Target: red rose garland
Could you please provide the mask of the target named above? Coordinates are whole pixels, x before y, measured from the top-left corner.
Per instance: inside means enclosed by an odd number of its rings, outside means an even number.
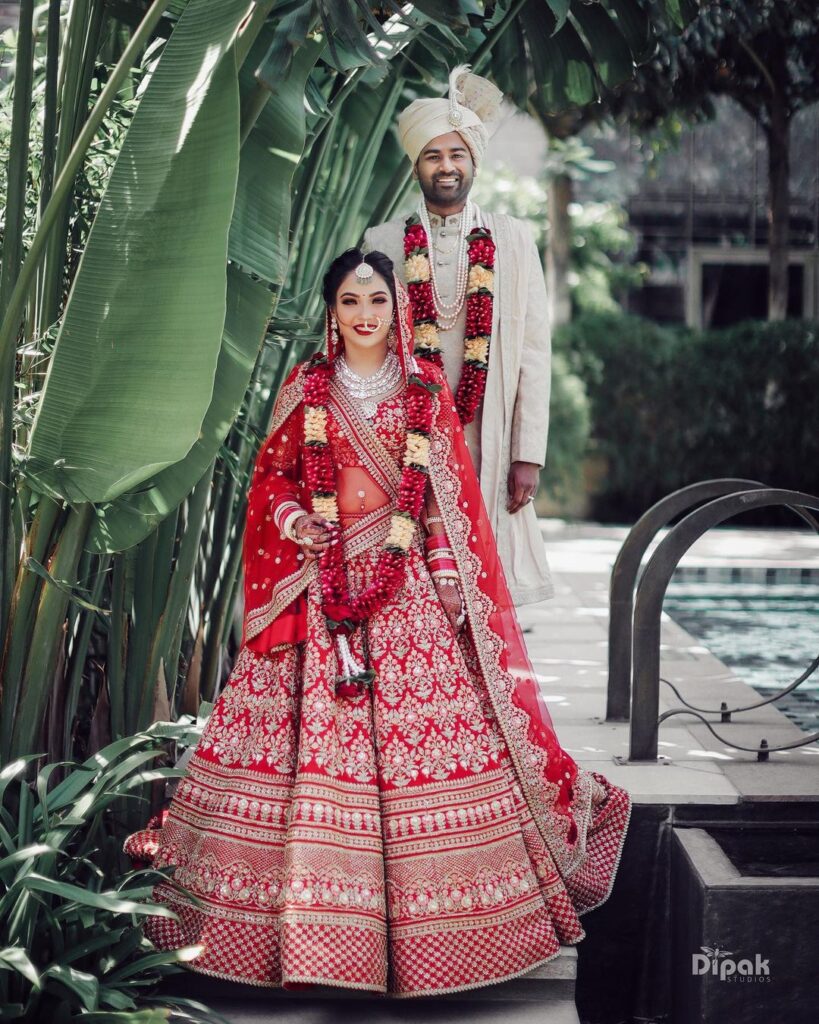
[[[462,426],[472,421],[484,396],[492,329],[495,244],[488,229],[479,226],[468,233],[468,272],[463,366],[455,394],[455,402]],[[404,238],[405,269],[415,328],[415,354],[443,367],[439,344],[438,326],[432,286],[428,236],[416,213],[407,220]]]
[[[432,395],[441,387],[413,374],[409,376],[404,397],[407,427],[407,441],[396,507],[392,515],[390,531],[380,554],[372,583],[354,597],[350,593],[344,560],[338,509],[335,467],[331,457],[326,431],[329,387],[334,368],[323,353],[311,359],[305,376],[303,394],[305,409],[304,435],[302,445],[306,476],[314,512],[322,514],[331,524],[331,537],[339,542],[330,545],[318,556],[323,610],[328,630],[345,644],[348,636],[398,592],[406,578],[406,558],[421,510],[428,476],[429,440],[433,416]],[[367,669],[350,674],[343,671],[336,693],[347,696],[358,694],[373,677],[372,671]]]

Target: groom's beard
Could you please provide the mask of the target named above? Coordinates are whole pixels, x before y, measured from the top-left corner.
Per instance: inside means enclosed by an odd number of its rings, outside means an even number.
[[[430,179],[419,178],[419,184],[426,200],[440,206],[459,206],[464,203],[471,189],[473,182],[473,177],[455,173],[454,177],[460,180],[453,187],[443,188],[438,185],[438,179],[447,175],[434,174]]]

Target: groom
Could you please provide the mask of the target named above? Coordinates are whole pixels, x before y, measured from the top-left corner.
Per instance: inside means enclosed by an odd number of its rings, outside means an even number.
[[[549,414],[551,346],[545,283],[537,249],[527,223],[512,217],[478,210],[468,196],[498,114],[502,94],[488,80],[469,73],[467,65],[451,72],[449,98],[416,99],[398,117],[398,134],[422,193],[416,214],[367,229],[363,249],[383,251],[392,259],[398,276],[409,286],[413,306],[417,354],[440,351],[439,358],[454,394],[461,383],[459,408],[468,447],[473,459],[514,603],[520,605],[547,599],[555,593],[532,502],[545,458]]]

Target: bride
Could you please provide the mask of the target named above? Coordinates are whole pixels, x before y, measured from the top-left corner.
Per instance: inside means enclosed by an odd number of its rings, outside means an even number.
[[[152,916],[144,930],[159,949],[199,943],[204,950],[188,967],[200,973],[262,986],[300,988],[317,983],[409,997],[454,992],[509,979],[545,962],[586,935],[579,916],[600,905],[611,891],[631,812],[630,796],[599,773],[584,771],[560,746],[523,642],[452,396],[441,369],[414,356],[409,300],[386,255],[351,249],[334,260],[325,276],[326,350],[293,370],[281,390],[251,481],[244,545],[244,630],[237,660],[162,823],[129,837],[125,850],[159,868],[173,866],[175,884],[158,883],[153,898],[177,911],[179,921]]]

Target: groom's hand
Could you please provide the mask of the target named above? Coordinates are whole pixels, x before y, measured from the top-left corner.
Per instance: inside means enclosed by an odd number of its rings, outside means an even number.
[[[524,462],[513,462],[510,467],[507,483],[507,489],[509,497],[507,504],[507,511],[513,514],[517,512],[528,503],[530,496],[534,496],[538,490],[540,465]]]

